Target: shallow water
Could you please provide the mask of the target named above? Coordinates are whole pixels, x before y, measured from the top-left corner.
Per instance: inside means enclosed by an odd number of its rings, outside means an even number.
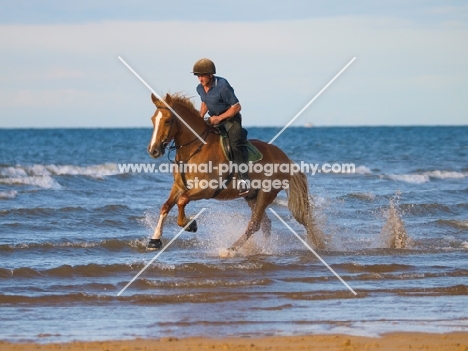
[[[373,335],[386,331],[409,330],[440,332],[467,330],[468,270],[466,256],[468,252],[468,127],[391,127],[385,128],[290,128],[275,141],[295,162],[324,163],[355,163],[356,174],[308,174],[309,186],[317,207],[317,222],[328,238],[327,248],[317,253],[357,292],[356,297],[270,212],[273,228],[270,240],[257,233],[236,258],[219,258],[219,252],[230,245],[243,233],[250,213],[242,199],[229,202],[199,201],[187,206],[190,216],[206,208],[198,220],[198,233],[185,232],[120,296],[116,296],[126,285],[157,253],[146,251],[145,246],[157,222],[159,209],[168,194],[173,179],[170,174],[119,173],[118,163],[166,163],[168,158],[152,161],[145,152],[151,133],[150,129],[104,129],[0,130],[0,326],[0,338],[10,340],[59,341],[168,336],[281,335],[334,332]],[[286,194],[282,193],[271,207],[303,238],[306,231],[288,214]],[[169,215],[164,235],[165,244],[179,232],[175,208]],[[276,128],[249,128],[250,137],[269,140],[278,132]]]

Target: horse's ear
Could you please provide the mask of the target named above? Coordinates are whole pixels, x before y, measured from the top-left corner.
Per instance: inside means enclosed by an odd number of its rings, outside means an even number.
[[[165,99],[164,99],[167,104],[171,106],[172,104],[172,99],[171,94],[170,96],[167,92]]]
[[[159,101],[157,97],[152,93],[151,94],[151,98],[153,103],[156,105],[157,102]]]

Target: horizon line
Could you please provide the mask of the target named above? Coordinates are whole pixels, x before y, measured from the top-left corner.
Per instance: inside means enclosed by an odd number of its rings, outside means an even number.
[[[319,128],[377,128],[381,127],[388,128],[415,127],[468,127],[468,123],[466,124],[407,124],[409,125],[399,124],[392,125],[386,124],[379,125],[377,124],[373,125],[369,124],[343,125],[315,125],[309,126],[305,125],[297,126],[290,126],[290,128],[316,129]],[[151,129],[151,125],[147,126],[52,126],[38,127],[32,126],[24,127],[20,126],[6,127],[0,126],[0,130],[7,130],[20,129],[25,130],[32,129],[36,130],[69,129]],[[244,128],[274,128],[279,129],[283,126],[269,125],[245,125]]]

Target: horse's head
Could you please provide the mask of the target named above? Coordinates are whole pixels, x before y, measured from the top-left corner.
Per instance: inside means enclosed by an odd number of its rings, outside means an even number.
[[[168,93],[164,100],[166,104],[151,93],[152,100],[156,107],[156,110],[154,114],[151,118],[153,125],[153,132],[151,140],[148,146],[148,152],[153,158],[157,158],[163,155],[168,144],[174,138],[175,130],[174,123],[175,125],[175,117],[167,105],[172,106],[172,101],[171,97]]]

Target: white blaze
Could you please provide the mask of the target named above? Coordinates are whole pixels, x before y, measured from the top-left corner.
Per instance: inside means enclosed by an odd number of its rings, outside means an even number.
[[[151,141],[151,148],[153,148],[156,141],[158,131],[160,120],[162,116],[162,112],[160,111],[158,111],[158,113],[155,119],[154,129]]]

